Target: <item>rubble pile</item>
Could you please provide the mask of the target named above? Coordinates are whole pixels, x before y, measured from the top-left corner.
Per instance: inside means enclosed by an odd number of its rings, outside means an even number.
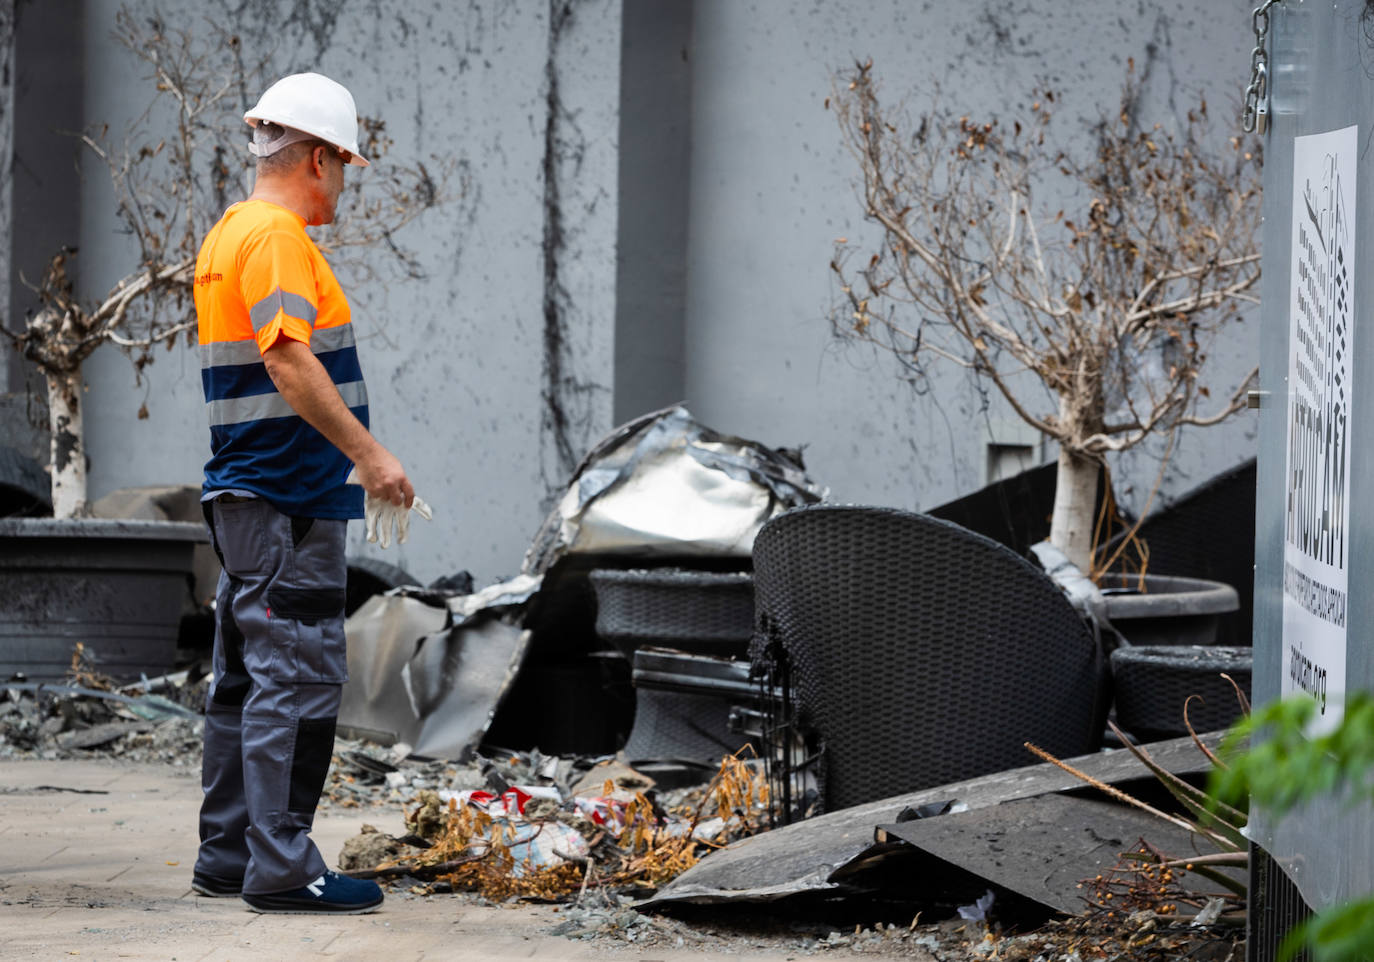
[[[727,755],[709,784],[670,792],[656,793],[652,780],[611,758],[583,771],[585,762],[542,756],[535,752],[492,760],[478,758],[467,770],[433,765],[418,771],[384,770],[393,763],[355,753],[342,754],[353,774],[338,765],[329,797],[355,803],[359,770],[394,787],[415,789],[404,808],[404,835],[393,836],[368,829],[346,845],[339,864],[354,876],[404,879],[414,893],[470,891],[497,902],[516,897],[559,900],[594,892],[642,897],[679,875],[709,851],[767,828],[769,814],[766,779],[757,761]]]
[[[1167,962],[1184,958],[1206,962],[1240,962],[1244,957],[1243,927],[1219,922],[1201,926],[1143,911],[1124,918],[1098,913],[1051,922],[1031,933],[1005,932],[999,924],[956,918],[924,924],[919,915],[908,923],[873,923],[837,929],[833,922],[765,916],[730,923],[687,920],[641,913],[631,908],[632,898],[610,895],[583,898],[558,909],[563,920],[548,931],[576,941],[632,944],[644,950],[653,947],[717,951],[727,944],[731,953],[782,949],[795,956],[856,955],[909,958],[931,962],[1081,962],[1110,959],[1122,962]]]
[[[1034,933],[1001,939],[989,938],[985,958],[1021,962],[1059,962],[1063,960],[1082,960],[1110,959],[1125,962],[1173,962],[1182,958],[1201,962],[1241,962],[1245,957],[1244,921],[1227,920],[1205,921],[1175,918],[1149,910],[1142,910],[1126,916],[1101,911],[1050,922]]]
[[[876,925],[841,930],[823,922],[765,916],[734,924],[690,922],[670,917],[648,915],[631,910],[632,899],[610,895],[580,900],[559,910],[564,920],[549,931],[575,941],[608,941],[630,943],[643,947],[718,949],[725,938],[734,953],[783,949],[790,954],[813,956],[838,950],[847,954],[867,954],[925,959],[960,960],[982,958],[986,930],[958,919],[934,924]]]
[[[198,767],[203,727],[200,714],[207,683],[205,678],[187,671],[122,687],[84,665],[79,644],[66,683],[32,683],[18,676],[0,684],[0,759],[60,759],[112,755],[131,762],[157,762],[179,767]]]

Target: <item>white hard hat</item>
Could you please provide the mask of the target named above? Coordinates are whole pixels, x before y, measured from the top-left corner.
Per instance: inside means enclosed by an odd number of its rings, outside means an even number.
[[[369,161],[360,155],[357,142],[358,131],[357,114],[354,99],[344,86],[318,73],[298,73],[281,78],[263,93],[257,105],[244,115],[244,120],[254,128],[261,120],[302,131],[349,152],[352,165],[369,166]]]

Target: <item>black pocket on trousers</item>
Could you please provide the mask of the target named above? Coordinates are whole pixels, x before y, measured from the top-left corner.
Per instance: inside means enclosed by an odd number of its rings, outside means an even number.
[[[304,539],[308,536],[314,525],[316,519],[309,517],[304,517],[290,516],[293,541],[293,547],[299,548]]]
[[[346,604],[346,588],[303,588],[271,587],[267,593],[267,601],[273,617],[292,619],[313,626],[322,620],[342,615]]]

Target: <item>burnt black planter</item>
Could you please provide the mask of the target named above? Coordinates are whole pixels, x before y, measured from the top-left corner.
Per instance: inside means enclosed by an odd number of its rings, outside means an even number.
[[[1197,733],[1213,731],[1231,726],[1242,715],[1242,702],[1236,693],[1237,687],[1246,698],[1250,698],[1253,655],[1251,647],[1171,645],[1117,648],[1110,657],[1115,684],[1115,703],[1118,725],[1145,742],[1176,737],[1189,733],[1185,719]],[[1235,682],[1234,686],[1223,677],[1223,672]],[[1190,696],[1199,696],[1189,703]]]
[[[193,547],[209,539],[203,523],[142,520],[0,518],[0,681],[20,671],[32,680],[60,680],[70,665],[75,646],[79,642],[96,669],[119,680],[136,680],[141,674],[160,675],[173,666],[180,618],[191,593],[189,582]]]
[[[1112,625],[1131,645],[1142,646],[1179,645],[1210,645],[1215,643],[1220,616],[1238,610],[1239,598],[1235,588],[1220,582],[1202,579],[1156,575],[1138,576],[1110,573],[1102,576],[1099,586],[1104,595],[1105,613]]]

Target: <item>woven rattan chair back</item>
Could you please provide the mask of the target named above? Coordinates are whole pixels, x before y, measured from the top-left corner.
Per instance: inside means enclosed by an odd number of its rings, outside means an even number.
[[[1100,740],[1103,661],[1089,628],[1053,582],[1037,568],[1000,545],[949,522],[895,509],[821,504],[787,511],[764,526],[753,545],[757,633],[750,652],[756,662],[766,661],[769,646],[786,656],[794,723],[820,741],[819,776],[822,806],[829,810],[1034,762],[1022,743],[1029,741],[1063,757],[1092,750]],[[777,681],[776,665],[758,665],[759,671]]]

